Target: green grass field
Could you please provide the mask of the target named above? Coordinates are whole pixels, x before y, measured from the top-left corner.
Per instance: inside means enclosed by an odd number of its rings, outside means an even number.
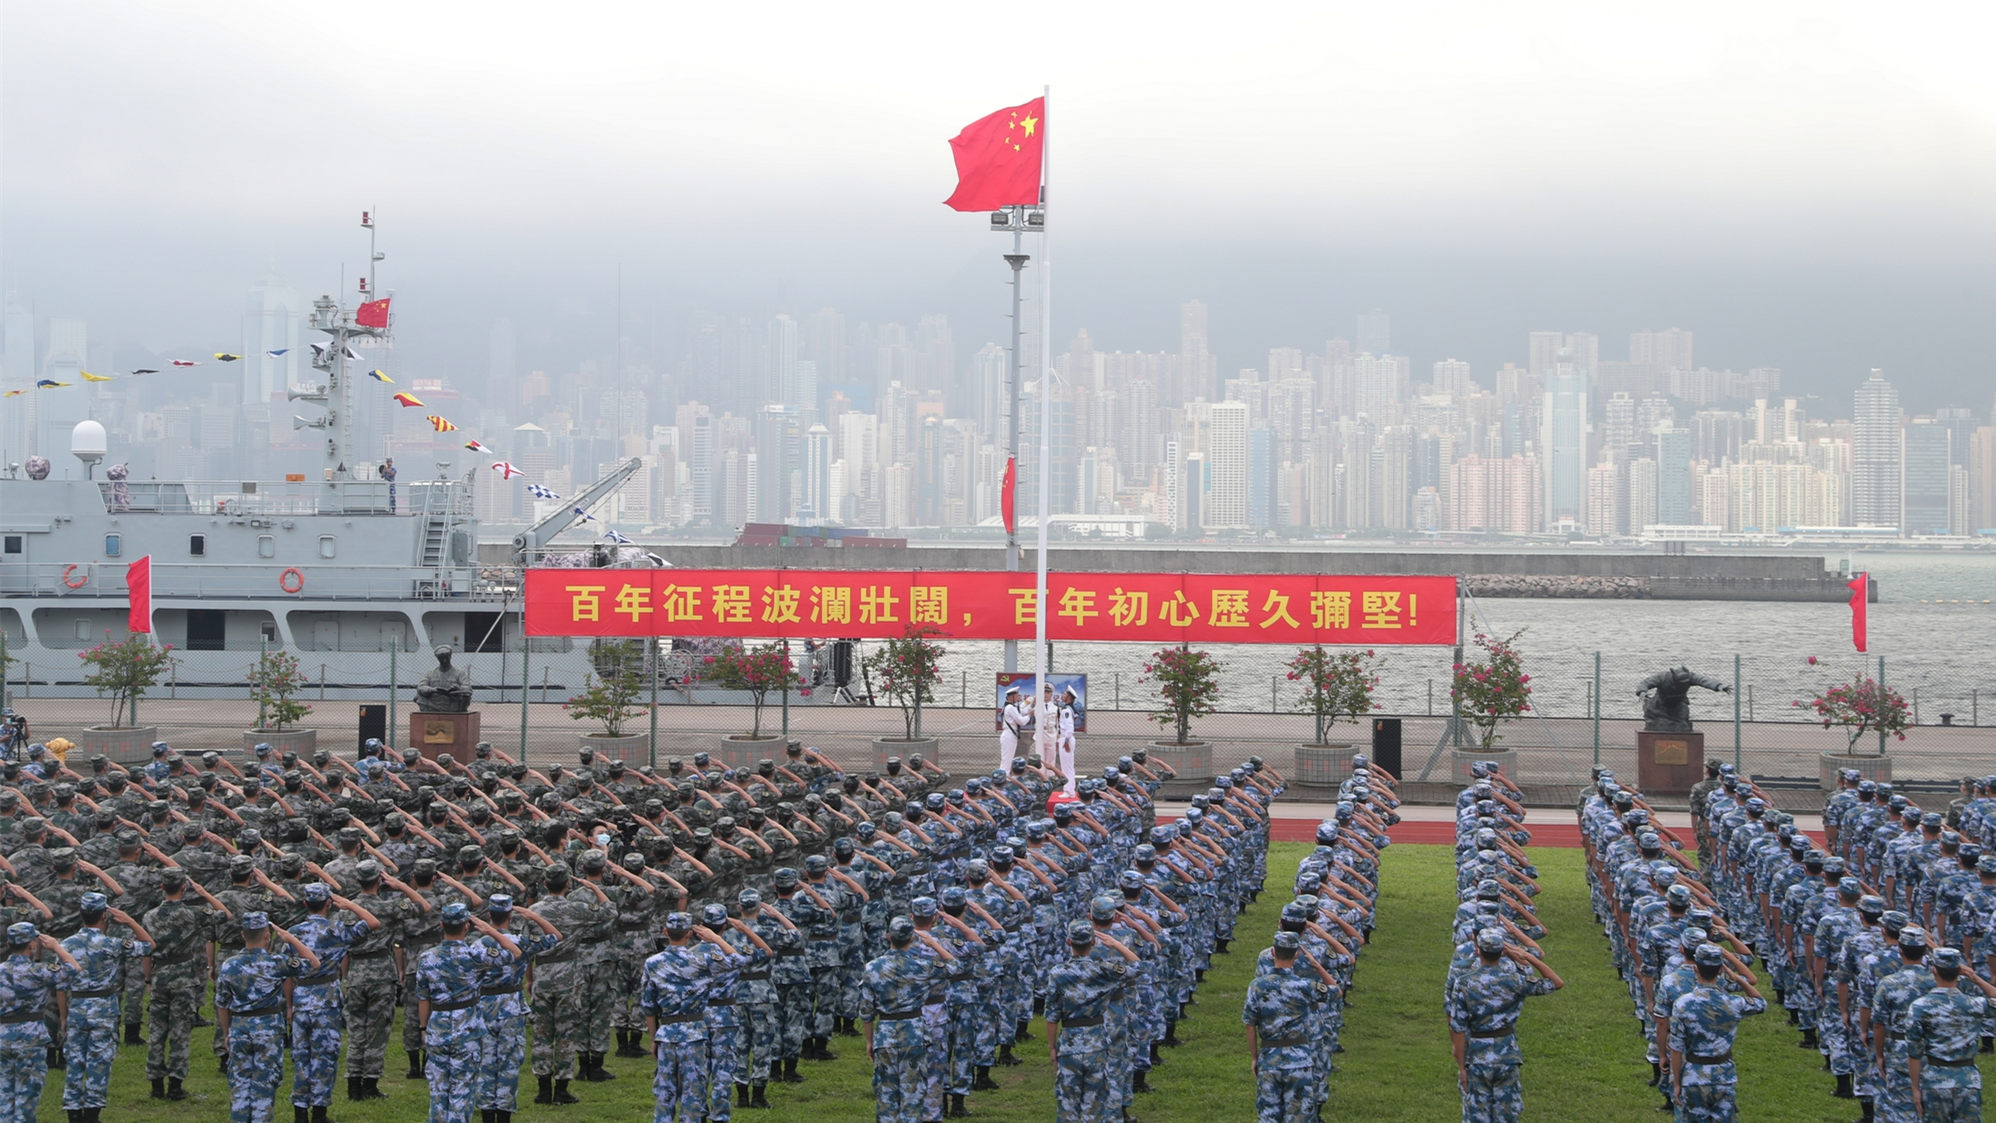
[[[1455,906],[1451,852],[1443,846],[1397,846],[1386,852],[1378,932],[1361,959],[1328,1117],[1359,1120],[1445,1120],[1460,1112],[1439,992],[1450,951],[1448,925]],[[1549,961],[1567,980],[1566,990],[1530,1002],[1521,1030],[1527,1120],[1594,1122],[1664,1118],[1650,1089],[1639,1029],[1589,910],[1579,850],[1545,850],[1535,854],[1545,890],[1538,900],[1549,935],[1544,943]],[[1221,1123],[1252,1118],[1253,1089],[1238,1011],[1256,952],[1265,944],[1285,895],[1270,891],[1239,923],[1234,953],[1217,960],[1181,1033],[1185,1046],[1163,1051],[1167,1063],[1151,1075],[1155,1093],[1137,1098],[1135,1118],[1146,1123]],[[1817,1054],[1793,1047],[1798,1035],[1777,1012],[1750,1020],[1739,1040],[1741,1118],[1758,1122],[1837,1123],[1857,1118],[1855,1102],[1833,1100]],[[738,1112],[738,1118],[771,1122],[872,1119],[869,1073],[858,1040],[835,1039],[836,1063],[805,1063],[806,1084],[771,1087],[772,1112]],[[227,1119],[228,1095],[208,1050],[211,1030],[196,1031],[190,1100],[178,1104],[147,1099],[142,1046],[121,1048],[114,1069],[108,1118],[193,1123]],[[524,1103],[517,1119],[573,1123],[650,1118],[650,1081],[645,1061],[610,1059],[615,1083],[573,1085],[583,1104],[556,1109]],[[1037,1121],[1053,1118],[1052,1085],[1042,1026],[1020,1051],[1025,1066],[993,1070],[1004,1089],[971,1097],[973,1114],[989,1121]],[[407,1062],[392,1042],[383,1103],[348,1104],[339,1080],[331,1117],[341,1123],[387,1123],[417,1118],[426,1110],[425,1085],[400,1079]],[[1271,886],[1286,886],[1307,846],[1283,843],[1271,860]],[[60,1073],[51,1073],[40,1118],[61,1120]],[[288,1079],[280,1094],[277,1121],[288,1120]]]

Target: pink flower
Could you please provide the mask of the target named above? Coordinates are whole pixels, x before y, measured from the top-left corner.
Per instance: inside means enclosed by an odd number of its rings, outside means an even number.
[[[810,697],[812,693],[811,687],[804,687],[800,692],[803,697]]]
[[[1529,683],[1531,680],[1531,676],[1527,675],[1521,675],[1518,681],[1521,683]]]
[[[1814,666],[1818,664],[1818,658],[1812,655],[1806,658],[1807,665]]]

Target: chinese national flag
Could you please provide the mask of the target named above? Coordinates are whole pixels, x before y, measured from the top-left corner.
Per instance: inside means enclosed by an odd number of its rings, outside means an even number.
[[[370,328],[386,328],[388,323],[391,298],[384,298],[379,300],[363,303],[356,309],[355,320],[357,325]]]
[[[1017,474],[1015,457],[1009,457],[1001,482],[1001,509],[1004,525],[1009,535],[1016,534],[1016,500]]]
[[[1851,614],[1852,637],[1856,652],[1863,653],[1867,652],[1868,630],[1868,572],[1858,572],[1848,584],[1852,594],[1849,603]]]
[[[1046,127],[1043,97],[1022,105],[1000,110],[965,127],[950,143],[959,178],[958,188],[945,204],[959,211],[988,211],[1009,206],[1037,204],[1040,200],[1041,164]]]
[[[128,631],[137,634],[152,633],[151,558],[147,555],[129,564],[127,568],[127,578],[129,607],[128,616]]]

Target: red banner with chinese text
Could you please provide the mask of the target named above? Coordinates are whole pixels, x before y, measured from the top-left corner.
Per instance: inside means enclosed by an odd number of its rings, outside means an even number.
[[[532,636],[703,636],[753,638],[891,638],[913,626],[933,628],[944,639],[1030,639],[1035,631],[1035,594],[1032,574],[1000,571],[904,571],[531,569],[525,575],[525,629]],[[1451,645],[1457,638],[1457,589],[1453,577],[1331,575],[1117,574],[1074,573],[1048,575],[1048,635],[1053,640],[1358,645]]]

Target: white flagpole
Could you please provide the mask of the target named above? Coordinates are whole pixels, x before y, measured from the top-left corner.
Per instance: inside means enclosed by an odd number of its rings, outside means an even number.
[[[1036,685],[1043,698],[1049,679],[1047,640],[1048,603],[1048,539],[1050,516],[1050,448],[1052,397],[1051,285],[1050,226],[1043,217],[1040,258],[1041,366],[1039,377],[1040,444],[1039,457],[1035,635]],[[1050,162],[1050,85],[1043,87],[1041,159],[1042,164],[1041,209],[1047,211]],[[1064,787],[1067,795],[1076,795],[1076,777],[1069,768]],[[1058,726],[1058,696],[1052,706],[1056,730]],[[1058,736],[1056,732],[1056,760],[1045,763],[1058,768]]]

